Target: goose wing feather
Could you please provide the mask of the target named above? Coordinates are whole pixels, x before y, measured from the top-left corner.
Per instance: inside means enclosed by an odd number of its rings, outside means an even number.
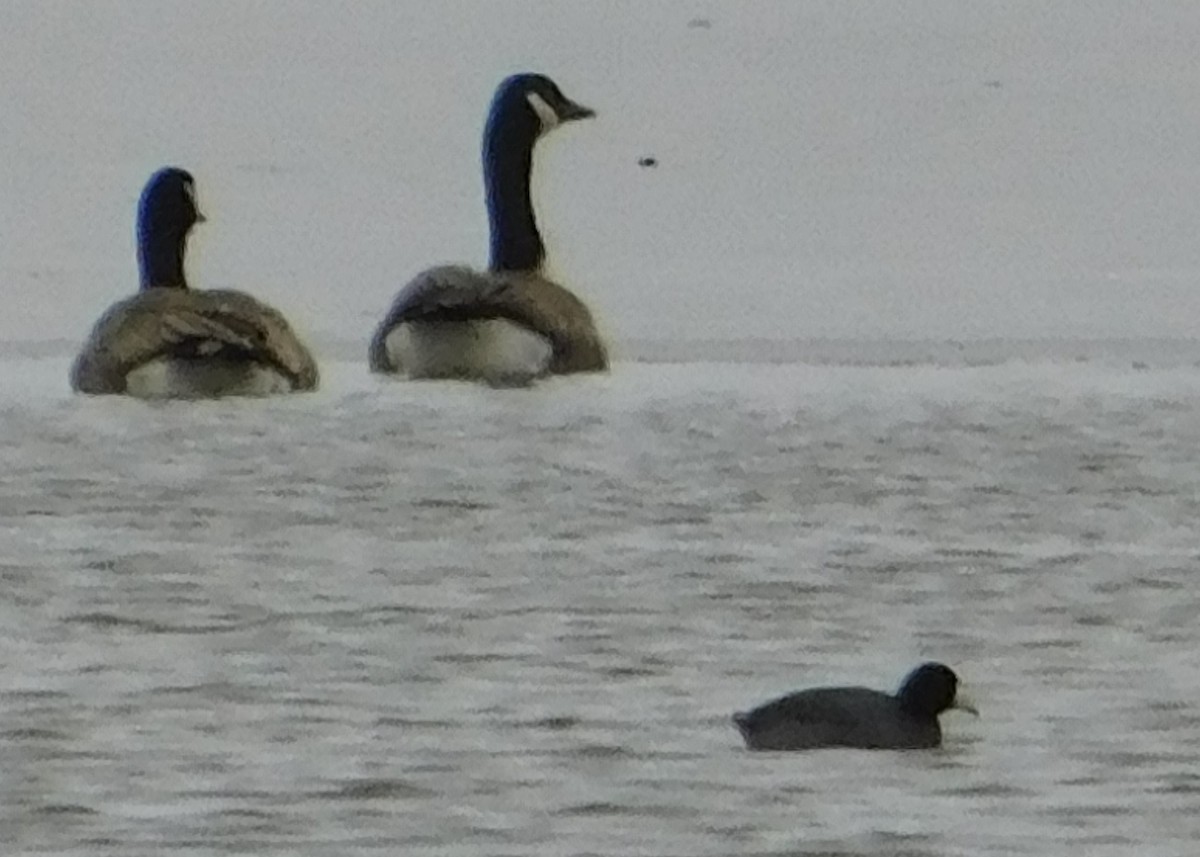
[[[423,321],[467,321],[502,318],[521,325],[545,337],[550,342],[553,354],[549,370],[554,373],[562,373],[605,370],[608,364],[607,353],[587,306],[567,289],[539,275],[518,273],[481,273],[461,266],[444,266],[425,271],[412,280],[397,296],[387,314],[376,330],[368,355],[373,371],[397,371],[386,345],[387,336],[400,324]]]
[[[207,347],[236,349],[283,372],[297,391],[316,388],[319,374],[314,359],[279,312],[244,293],[230,290],[197,291],[165,288],[146,290],[112,306],[98,321],[72,369],[72,386],[84,393],[119,393],[125,390],[125,378],[130,371],[158,357],[169,355],[194,345],[200,355]]]

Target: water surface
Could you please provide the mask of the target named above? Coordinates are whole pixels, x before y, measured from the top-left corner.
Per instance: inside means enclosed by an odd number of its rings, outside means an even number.
[[[376,380],[357,362],[327,362],[321,393],[263,401],[154,403],[70,396],[63,353],[0,360],[4,431],[0,435],[0,828],[13,854],[824,855],[1190,855],[1200,831],[1200,633],[1192,581],[1200,551],[1200,372],[1188,362],[1000,358],[975,365],[898,358],[891,363],[620,363],[609,377],[552,381],[527,391]],[[839,681],[889,688],[923,658],[948,661],[971,685],[983,717],[945,716],[946,746],[932,752],[752,754],[742,749],[729,714],[795,687]]]

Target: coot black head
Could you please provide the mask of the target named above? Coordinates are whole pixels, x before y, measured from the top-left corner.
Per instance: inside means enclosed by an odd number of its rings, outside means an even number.
[[[929,662],[921,665],[908,674],[896,695],[902,706],[907,710],[915,714],[933,716],[952,708],[956,708],[979,714],[970,701],[958,699],[959,680],[953,670],[941,663]]]

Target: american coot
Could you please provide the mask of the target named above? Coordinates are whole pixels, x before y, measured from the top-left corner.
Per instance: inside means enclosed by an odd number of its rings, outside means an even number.
[[[953,708],[979,714],[959,688],[958,678],[950,668],[940,663],[925,663],[910,672],[895,695],[861,687],[833,687],[809,689],[787,695],[747,712],[739,712],[732,718],[750,750],[797,750],[833,747],[880,749],[912,749],[938,747],[942,737],[937,715]]]
[[[607,352],[585,303],[544,274],[545,249],[535,220],[530,190],[534,146],[537,140],[561,124],[594,116],[594,111],[567,98],[553,81],[541,74],[518,74],[504,80],[496,91],[484,133],[483,161],[491,245],[489,269],[482,273],[463,266],[439,266],[420,273],[401,290],[375,332],[367,355],[372,372],[403,374],[410,378],[457,378],[509,383],[547,375],[607,370]]]
[[[194,178],[182,168],[166,167],[153,174],[143,190],[138,209],[137,234],[141,287],[138,293],[113,305],[98,321],[70,371],[72,388],[87,394],[126,394],[151,397],[196,398],[312,390],[318,383],[316,362],[279,312],[239,290],[190,290],[184,274],[185,244],[194,225],[205,221],[196,205]]]

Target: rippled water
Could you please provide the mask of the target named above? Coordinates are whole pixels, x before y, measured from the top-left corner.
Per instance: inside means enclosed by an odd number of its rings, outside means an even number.
[[[523,391],[376,381],[357,363],[327,363],[322,393],[268,401],[154,404],[69,397],[62,355],[0,361],[4,427],[0,439],[0,830],[11,854],[850,855],[1192,855],[1200,832],[1200,605],[1192,590],[1200,549],[1200,371],[1188,365],[1137,371],[1127,363],[1014,361],[979,367],[623,363],[610,377],[554,382]],[[753,754],[743,751],[728,714],[792,688],[834,681],[891,687],[921,658],[946,660],[969,682],[983,717],[945,716],[946,747],[928,752]]]

